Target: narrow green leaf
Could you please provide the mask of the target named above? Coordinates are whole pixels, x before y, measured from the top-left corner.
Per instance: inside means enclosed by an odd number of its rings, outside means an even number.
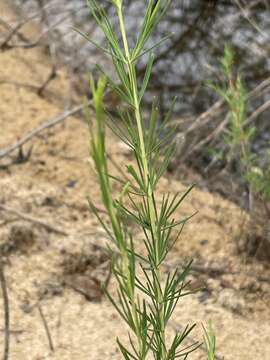
[[[145,93],[151,75],[153,63],[154,61],[154,55],[152,54],[150,54],[147,65],[143,81],[141,89],[139,95],[139,103],[140,103]]]

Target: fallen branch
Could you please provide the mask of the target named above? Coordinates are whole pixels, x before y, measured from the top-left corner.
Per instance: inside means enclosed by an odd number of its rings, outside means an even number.
[[[229,271],[224,268],[218,267],[207,266],[196,264],[192,264],[191,269],[191,271],[199,273],[206,274],[215,278],[224,275],[239,275],[243,274],[243,271]],[[244,272],[245,276],[257,279],[259,281],[263,282],[270,283],[270,277],[266,276],[257,275],[251,272]],[[165,263],[165,267],[168,268],[185,267],[185,264],[183,264],[178,262],[174,264]]]
[[[182,160],[184,161],[189,158],[189,157],[191,154],[191,152],[199,151],[202,147],[214,139],[221,134],[224,130],[229,121],[228,114],[223,121],[213,130],[210,134],[200,141],[195,145],[184,155]]]
[[[51,351],[54,352],[54,347],[52,339],[49,328],[48,324],[44,315],[40,304],[37,305],[39,312],[40,316],[42,320],[44,327],[48,340],[49,346]]]
[[[57,74],[57,72],[56,65],[53,65],[49,74],[47,78],[42,85],[38,88],[38,92],[37,92],[39,96],[42,96],[46,88],[50,82],[56,78]]]
[[[241,15],[249,22],[252,27],[256,29],[257,32],[263,36],[263,38],[268,39],[268,37],[267,33],[264,32],[252,18],[250,14],[250,9],[242,6],[241,2],[238,0],[234,0],[234,1],[237,5],[239,8],[241,12]]]
[[[262,105],[255,110],[247,119],[245,123],[245,126],[249,126],[260,114],[267,110],[270,106],[270,99],[267,101]]]
[[[41,86],[38,92],[38,95],[42,96],[43,93],[47,86],[50,82],[52,80],[56,77],[57,73],[57,66],[56,51],[56,47],[54,43],[51,31],[50,24],[48,17],[48,13],[47,12],[44,4],[44,0],[38,0],[38,2],[42,16],[41,21],[42,21],[46,24],[45,25],[48,30],[48,44],[50,56],[52,64],[51,72],[45,81]]]
[[[13,30],[12,26],[5,20],[0,17],[0,25],[6,29],[6,30],[11,31]],[[16,34],[21,41],[23,42],[27,42],[29,40],[23,35],[25,34],[20,33],[17,29],[17,33]],[[0,46],[1,49],[2,45],[2,43]]]
[[[6,37],[2,42],[0,45],[0,49],[3,50],[10,49],[17,46],[10,45],[9,43],[12,38],[16,35],[18,35],[21,40],[23,41],[22,46],[26,46],[29,45],[29,41],[24,35],[20,33],[21,28],[28,23],[36,18],[40,16],[40,11],[39,11],[35,13],[26,18],[21,21],[14,27],[10,26],[5,20],[1,19],[1,24],[6,24],[5,26],[9,31],[8,35]],[[47,8],[50,6],[46,6]]]
[[[37,136],[42,132],[47,129],[51,128],[59,124],[65,120],[69,117],[78,113],[84,109],[85,105],[83,104],[84,105],[79,105],[70,110],[66,111],[65,112],[50,120],[43,123],[39,126],[31,131],[15,143],[1,150],[0,151],[0,159],[3,158],[11,153],[15,150],[31,140],[33,138]],[[91,105],[92,101],[91,99],[86,105]]]
[[[0,204],[0,210],[2,210],[16,215],[24,220],[34,223],[43,227],[49,231],[52,232],[65,236],[68,236],[69,234],[63,230],[58,228],[54,226],[49,224],[41,219],[35,218],[31,216],[18,211],[12,208],[10,208],[2,204]]]
[[[5,320],[5,325],[4,330],[5,334],[4,349],[3,360],[8,360],[9,355],[10,337],[10,328],[9,330],[10,324],[9,301],[5,277],[4,273],[4,269],[2,259],[0,259],[0,277],[1,287],[2,291],[4,308]]]
[[[7,80],[3,79],[5,80],[0,80],[0,85],[14,85],[16,87],[23,87],[29,89],[31,91],[35,91],[35,92],[39,91],[40,87],[39,86],[25,83],[22,83],[14,81]]]
[[[22,334],[26,332],[25,330],[9,330],[10,335],[11,334],[18,335]],[[4,332],[7,330],[3,329],[0,329],[0,332]]]
[[[185,132],[185,136],[186,135],[195,130],[197,130],[197,128],[207,124],[212,117],[218,113],[222,108],[224,104],[224,100],[222,99],[218,101],[213,105],[206,111],[201,114],[192,124]]]

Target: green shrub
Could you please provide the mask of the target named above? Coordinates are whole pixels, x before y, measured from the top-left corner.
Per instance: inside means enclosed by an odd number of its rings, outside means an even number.
[[[241,165],[241,173],[244,179],[250,187],[250,191],[254,192],[258,196],[266,203],[270,200],[270,149],[269,149],[264,167],[258,165],[258,158],[252,154],[251,149],[254,136],[256,130],[254,126],[250,126],[247,121],[247,115],[246,111],[248,98],[243,82],[239,73],[238,73],[236,77],[233,76],[234,54],[232,48],[226,44],[224,52],[224,55],[221,61],[221,69],[224,79],[224,84],[221,86],[211,84],[211,86],[217,93],[223,97],[227,104],[230,112],[229,125],[225,136],[225,140],[229,147],[229,162],[233,159],[239,160]]]

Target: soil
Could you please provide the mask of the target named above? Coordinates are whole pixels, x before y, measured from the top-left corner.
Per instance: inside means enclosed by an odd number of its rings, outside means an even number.
[[[88,129],[81,117],[69,117],[61,124],[45,131],[14,152],[0,160],[0,248],[5,267],[5,274],[9,299],[11,326],[10,359],[18,360],[59,359],[85,360],[90,359],[101,360],[121,358],[115,342],[116,335],[125,340],[127,336],[127,329],[101,290],[100,284],[109,277],[108,258],[104,250],[107,241],[106,235],[88,209],[87,198],[91,199],[97,207],[101,207],[99,191],[88,155]],[[186,216],[198,211],[197,215],[190,220],[168,260],[164,272],[193,258],[195,267],[191,277],[194,288],[203,286],[204,290],[181,300],[169,325],[172,332],[194,322],[198,325],[187,343],[197,340],[201,342],[203,334],[201,323],[207,324],[211,320],[216,331],[219,359],[238,360],[270,359],[270,270],[268,264],[238,254],[238,242],[247,236],[245,226],[249,221],[249,216],[236,205],[217,195],[195,188],[184,202],[178,216]],[[28,49],[18,47],[2,50],[0,58],[0,149],[4,148],[15,142],[37,126],[62,113],[69,103],[70,80],[64,70],[58,72],[56,78],[50,82],[41,98],[36,91],[50,72],[50,63],[45,46]],[[128,152],[110,133],[108,139],[108,151],[116,163],[121,166],[131,161]],[[184,191],[188,186],[167,175],[161,182],[159,190],[161,196],[168,188],[172,192]],[[1,18],[12,25],[17,21],[16,15],[4,0],[0,0]],[[34,39],[37,31],[34,24],[28,24],[21,31]],[[191,355],[192,359],[207,359],[202,346],[197,352]],[[5,38],[8,30],[0,23],[0,38]],[[52,342],[50,345],[43,321],[47,323]],[[4,334],[2,325],[0,341],[0,350],[3,346]],[[112,279],[109,284],[110,291],[115,292],[115,285]],[[0,318],[4,325],[4,313],[1,306]],[[140,234],[136,235],[140,247]],[[18,43],[19,39],[15,36],[13,42]]]

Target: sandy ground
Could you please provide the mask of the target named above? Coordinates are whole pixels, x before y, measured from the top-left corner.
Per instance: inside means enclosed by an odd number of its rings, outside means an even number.
[[[90,197],[97,206],[101,206],[95,177],[89,165],[87,128],[82,119],[71,117],[59,126],[46,130],[23,147],[24,155],[31,149],[31,157],[23,163],[17,150],[0,161],[0,203],[6,210],[0,209],[0,248],[6,264],[5,270],[10,304],[11,329],[10,359],[19,360],[58,359],[87,360],[121,359],[115,343],[116,336],[126,339],[126,329],[109,302],[100,292],[99,282],[107,276],[107,259],[102,248],[106,242],[105,234],[88,210],[86,198]],[[185,298],[180,302],[170,326],[171,332],[195,321],[198,325],[188,342],[202,339],[201,321],[205,324],[211,319],[216,330],[218,353],[221,359],[232,360],[266,360],[270,358],[270,272],[266,265],[236,254],[238,239],[246,235],[242,229],[248,218],[236,205],[205,191],[194,189],[181,208],[179,216],[192,214],[195,210],[200,212],[189,223],[167,262],[172,268],[192,257],[198,270],[192,274],[193,286],[205,286],[205,290],[195,295]],[[3,51],[0,55],[0,149],[13,143],[42,123],[60,114],[65,110],[70,86],[68,76],[62,70],[50,84],[43,97],[37,95],[35,88],[43,82],[50,71],[50,62],[43,47],[30,49],[16,48]],[[123,147],[110,134],[108,146],[111,156],[120,166],[130,160]],[[173,192],[185,190],[187,186],[167,176],[161,181],[160,194],[169,189]],[[0,0],[0,14],[7,22],[16,24],[16,17],[4,0]],[[42,319],[41,312],[45,318],[52,338],[53,351],[50,347]],[[206,359],[203,347],[189,357],[192,359]],[[22,29],[30,38],[37,30],[32,24]],[[4,38],[8,31],[0,24],[0,39]],[[110,289],[114,293],[115,287],[111,281]],[[5,318],[1,307],[0,320]],[[0,337],[0,350],[4,340]],[[217,267],[220,272],[210,270]]]

